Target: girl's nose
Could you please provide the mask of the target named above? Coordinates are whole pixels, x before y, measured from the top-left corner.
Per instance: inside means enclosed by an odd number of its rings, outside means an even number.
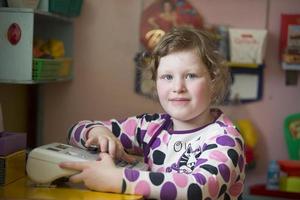
[[[173,83],[174,84],[173,87],[173,92],[178,93],[182,93],[186,91],[186,86],[184,80],[180,79],[176,79]]]

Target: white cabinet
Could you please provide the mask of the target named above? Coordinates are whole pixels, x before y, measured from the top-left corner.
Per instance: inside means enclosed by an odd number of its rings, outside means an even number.
[[[72,79],[72,60],[73,26],[72,19],[53,14],[46,12],[36,11],[32,9],[18,8],[0,8],[0,82],[13,83],[36,83],[67,80]],[[55,38],[63,42],[65,50],[65,58],[57,60],[49,59],[34,61],[33,56],[33,42],[34,38],[51,39]],[[39,64],[38,69],[33,68],[33,63],[38,63]],[[35,74],[40,73],[38,77]]]

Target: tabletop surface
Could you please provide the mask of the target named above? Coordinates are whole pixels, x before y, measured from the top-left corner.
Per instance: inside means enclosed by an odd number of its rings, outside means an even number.
[[[142,196],[136,195],[115,194],[111,193],[106,193],[93,191],[86,189],[81,185],[62,184],[55,187],[38,187],[34,184],[27,178],[23,178],[4,186],[0,186],[0,199],[37,199],[41,200],[58,199],[63,199],[65,200],[70,199],[74,200],[78,199],[99,200],[104,200],[108,199],[115,200],[138,200],[143,199]]]

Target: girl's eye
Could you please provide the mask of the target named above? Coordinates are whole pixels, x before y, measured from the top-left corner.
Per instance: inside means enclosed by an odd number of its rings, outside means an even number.
[[[197,74],[191,73],[190,73],[186,75],[186,78],[189,79],[193,79],[198,77]]]
[[[168,80],[172,80],[173,79],[172,75],[168,74],[164,74],[166,75],[162,75],[161,78],[161,79]]]

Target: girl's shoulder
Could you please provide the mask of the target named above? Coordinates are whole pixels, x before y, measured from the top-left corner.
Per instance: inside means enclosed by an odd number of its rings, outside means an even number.
[[[161,126],[165,124],[170,122],[170,117],[171,116],[165,113],[156,113],[148,114],[150,113],[146,113],[142,114],[135,117],[138,118],[140,122],[141,127],[145,129],[150,126]]]
[[[225,114],[219,109],[218,108],[214,108],[210,110],[212,111],[211,112],[214,117],[214,123],[218,124],[222,127],[235,127],[235,126],[232,120]]]
[[[221,133],[225,133],[225,135],[231,137],[235,139],[240,138],[237,140],[243,141],[242,135],[240,133],[238,129],[232,120],[225,114],[220,110],[217,109],[213,111],[217,114],[216,115],[215,122],[213,123],[215,130],[219,130],[216,132]]]
[[[146,113],[142,113],[144,114],[138,115],[135,117],[141,120],[145,122],[144,123],[156,122],[168,120],[170,119],[170,116],[168,114],[164,113],[150,113],[152,114]]]

